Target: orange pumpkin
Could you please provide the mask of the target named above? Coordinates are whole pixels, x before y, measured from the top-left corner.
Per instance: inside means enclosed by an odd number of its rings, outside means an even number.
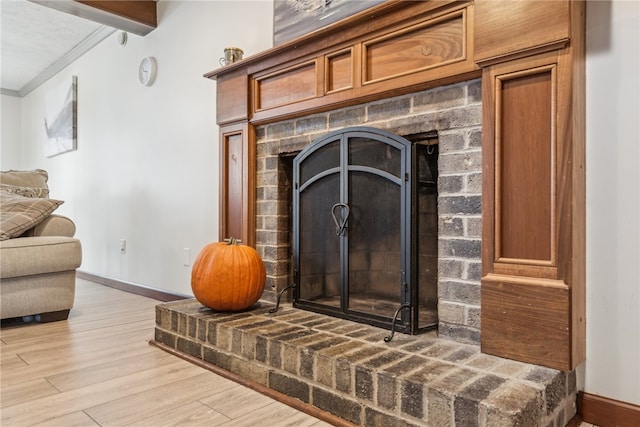
[[[217,311],[243,311],[258,301],[263,292],[266,279],[266,273],[264,265],[259,255],[252,247],[238,244],[237,240],[232,238],[227,242],[217,242],[206,245],[195,260],[192,271],[191,285],[194,296],[203,305]]]

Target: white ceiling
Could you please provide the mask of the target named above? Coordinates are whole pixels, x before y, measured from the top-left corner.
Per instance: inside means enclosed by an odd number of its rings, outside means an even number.
[[[116,29],[24,0],[0,0],[1,47],[0,54],[0,69],[2,93],[18,96],[23,96],[27,94],[110,34]]]

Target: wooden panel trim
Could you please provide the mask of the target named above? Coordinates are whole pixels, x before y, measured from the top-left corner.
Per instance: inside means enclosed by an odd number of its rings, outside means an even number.
[[[423,71],[466,60],[468,56],[468,45],[467,8],[460,9],[414,25],[402,28],[393,32],[382,35],[375,38],[366,40],[361,43],[361,78],[364,85],[371,84]],[[456,18],[460,18],[462,30],[460,41],[461,45],[461,51],[459,56],[434,64],[413,69],[408,68],[399,73],[389,75],[378,78],[369,78],[368,71],[370,65],[367,58],[368,53],[371,47],[377,44],[395,39],[414,32],[436,26],[445,22],[454,20]]]
[[[495,75],[495,118],[494,128],[495,160],[494,176],[495,184],[495,235],[494,262],[511,263],[518,263],[545,267],[557,265],[557,233],[556,214],[557,208],[556,197],[556,149],[557,143],[555,119],[557,115],[556,109],[557,101],[557,64],[554,63],[516,71],[506,71]],[[549,222],[550,233],[548,237],[550,244],[550,259],[518,259],[503,257],[502,252],[502,237],[501,233],[502,227],[502,182],[501,177],[503,160],[502,155],[503,134],[501,130],[503,125],[502,120],[503,113],[502,98],[502,90],[505,82],[525,77],[529,77],[547,73],[551,74],[550,106],[551,114],[550,121],[551,125],[550,148],[551,163],[550,168],[550,215]]]
[[[528,260],[522,260],[512,259],[513,263],[499,262],[493,263],[493,273],[501,275],[513,276],[524,276],[539,279],[557,279],[558,275],[558,269],[554,266],[546,266],[536,262],[535,264],[527,264]]]
[[[526,56],[530,56],[563,48],[569,42],[570,30],[569,10],[571,1],[541,2],[537,0],[522,0],[515,2],[476,1],[476,15],[478,19],[475,31],[477,41],[475,55],[476,62],[484,67],[500,62],[511,61]]]
[[[399,77],[398,87],[383,87],[386,82],[381,82],[359,87],[357,79],[353,89],[333,92],[322,97],[316,97],[292,104],[275,107],[270,109],[256,112],[251,115],[250,122],[257,126],[293,118],[351,106],[429,89],[479,78],[482,71],[478,69],[459,70],[448,77],[435,80],[426,80],[424,74],[430,72],[429,70],[415,74]],[[460,64],[453,64],[444,67],[464,67]]]
[[[572,370],[570,348],[571,342],[570,319],[570,288],[559,281],[491,275],[482,278],[481,289],[481,351],[484,353],[561,370]]]
[[[245,69],[240,69],[233,72],[221,76],[217,83],[216,106],[216,120],[219,125],[248,120],[249,102],[249,80]]]
[[[495,107],[496,97],[494,89],[494,68],[484,68],[482,72],[482,155],[483,159],[482,174],[482,203],[481,207],[482,227],[481,263],[482,277],[495,271],[495,231],[496,227],[495,214],[496,205],[495,200],[495,167],[496,156],[495,135],[496,129],[495,125],[496,117]]]
[[[253,97],[253,111],[258,112],[286,105],[300,102],[317,97],[319,92],[318,87],[318,76],[322,76],[325,74],[319,69],[319,65],[324,63],[313,58],[312,60],[306,61],[288,66],[284,68],[269,72],[265,74],[256,75],[252,77]],[[280,78],[286,78],[287,82],[296,81],[296,72],[303,73],[311,71],[314,77],[313,82],[306,90],[284,90],[289,88],[282,86],[276,92],[280,94],[290,94],[289,98],[285,100],[277,100],[269,99],[264,92],[264,87],[270,80]],[[301,96],[297,97],[296,96],[302,92]]]
[[[508,282],[513,284],[542,287],[547,288],[554,288],[568,290],[569,288],[565,282],[561,280],[540,278],[536,278],[521,276],[512,276],[500,274],[488,274],[482,279],[487,282],[494,282],[499,283]]]
[[[511,52],[507,55],[501,55],[481,60],[476,60],[476,64],[482,68],[490,67],[499,63],[512,61],[559,50],[565,48],[569,43],[569,39],[563,39],[563,40],[541,45],[532,49],[525,49],[518,51]]]
[[[571,201],[558,200],[560,205],[567,204],[567,209],[571,210],[570,225],[559,224],[560,228],[571,228],[570,255],[564,255],[566,248],[559,246],[559,259],[565,258],[570,267],[566,273],[559,264],[560,273],[571,286],[572,303],[571,307],[572,323],[572,347],[573,365],[576,366],[586,359],[586,172],[585,164],[586,158],[586,128],[585,124],[586,114],[586,82],[585,59],[586,54],[585,39],[586,6],[584,1],[570,3],[571,29],[571,46],[560,52],[559,61],[560,66],[569,67],[570,71],[560,82],[571,88],[571,99],[563,115],[559,117],[559,135],[563,135],[570,143],[571,158],[568,162],[571,168],[571,178],[559,178],[570,182]],[[563,158],[559,156],[559,163],[566,163]],[[565,124],[570,130],[564,131]],[[560,237],[561,242],[565,239]]]
[[[194,298],[190,296],[169,292],[149,287],[142,285],[90,273],[85,271],[77,270],[76,275],[77,278],[89,281],[98,284],[120,290],[125,292],[150,298],[160,301],[165,302]]]
[[[584,392],[579,392],[577,400],[578,412],[584,422],[594,424],[600,427],[636,427],[640,425],[640,406],[625,402]]]
[[[325,55],[324,66],[324,95],[342,91],[344,90],[353,89],[355,77],[355,66],[354,47],[348,47],[348,48],[339,50]],[[330,65],[332,60],[344,55],[349,57],[350,63],[349,73],[350,83],[338,88],[332,88],[331,82],[335,81],[331,72],[332,69]]]

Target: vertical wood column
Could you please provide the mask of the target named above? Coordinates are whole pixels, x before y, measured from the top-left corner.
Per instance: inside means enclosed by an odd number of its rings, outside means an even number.
[[[252,129],[247,122],[233,124],[220,127],[220,227],[219,231],[220,239],[224,239],[232,237],[239,239],[245,244],[255,247],[255,185],[254,181],[255,171],[255,139],[250,134]]]
[[[220,207],[219,236],[220,240],[232,237],[239,239],[245,244],[255,247],[255,165],[256,159],[254,129],[248,122],[248,79],[246,67],[218,77],[217,96],[217,121],[220,126]]]
[[[543,45],[530,45],[529,57],[522,52],[503,58],[491,57],[483,72],[483,272],[481,292],[482,322],[481,344],[483,352],[563,370],[573,369],[585,359],[584,284],[584,99],[583,34],[584,4],[572,2],[567,10],[572,16],[567,22],[566,38],[555,43],[545,39]],[[555,2],[555,6],[565,10],[569,3]],[[548,13],[538,7],[539,13]]]

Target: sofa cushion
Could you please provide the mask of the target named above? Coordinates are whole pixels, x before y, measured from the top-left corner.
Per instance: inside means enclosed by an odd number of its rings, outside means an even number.
[[[47,217],[64,202],[62,201],[53,199],[37,198],[30,198],[21,196],[14,194],[0,192],[0,240],[5,240],[19,236],[27,230],[37,225]]]
[[[18,171],[14,170],[6,171],[0,171],[0,191],[9,192],[29,197],[39,197],[43,198],[49,196],[48,179],[48,174],[45,170],[39,169],[28,171]]]
[[[44,237],[21,237],[0,242],[0,250],[2,254],[0,258],[0,278],[4,280],[10,278],[74,270],[81,265],[82,254],[80,241],[74,238],[57,236],[46,236]]]

